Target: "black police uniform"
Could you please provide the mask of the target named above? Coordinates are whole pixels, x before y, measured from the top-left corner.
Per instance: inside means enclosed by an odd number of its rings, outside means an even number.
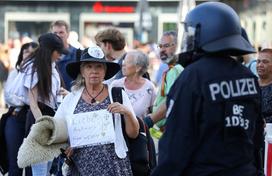
[[[258,150],[262,142],[263,124],[262,118],[260,114],[260,94],[257,79],[248,69],[230,57],[210,56],[204,56],[195,62],[187,67],[179,77],[171,89],[167,99],[167,117],[166,130],[159,143],[159,159],[158,166],[153,172],[152,176],[173,176],[175,175],[190,176],[256,176],[256,165],[254,156],[254,152]]]

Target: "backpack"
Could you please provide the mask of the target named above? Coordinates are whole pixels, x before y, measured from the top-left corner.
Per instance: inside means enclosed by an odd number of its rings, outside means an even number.
[[[132,171],[134,176],[148,176],[156,165],[156,159],[155,148],[153,140],[151,136],[147,127],[141,118],[137,117],[138,122],[140,127],[139,131],[139,135],[134,139],[129,138],[126,134],[125,129],[125,124],[123,115],[121,115],[122,129],[125,140],[128,147],[128,153],[131,165]],[[113,87],[112,90],[112,97],[114,102],[118,102],[122,104],[123,103],[122,96],[122,88],[120,87]]]

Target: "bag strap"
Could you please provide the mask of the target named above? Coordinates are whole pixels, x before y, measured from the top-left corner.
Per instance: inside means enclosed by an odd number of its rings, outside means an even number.
[[[123,87],[112,87],[112,96],[113,102],[120,102],[118,103],[123,104],[122,93]],[[138,117],[136,117],[140,126],[140,131],[138,132],[142,132],[146,133],[147,131],[145,127],[145,125],[142,119]],[[124,116],[121,114],[122,125],[122,129],[124,127],[123,124],[124,120]]]
[[[111,92],[112,90],[112,96],[113,102],[120,102],[118,103],[123,104],[122,91],[123,88],[121,87],[112,87]],[[121,116],[121,123],[123,135],[125,140],[128,147],[129,148],[128,136],[126,134],[125,128],[124,115],[120,114]],[[114,123],[114,120],[113,121]]]
[[[123,104],[122,91],[123,88],[121,87],[112,87],[111,91],[112,95],[112,98],[113,102],[120,102],[118,103]],[[124,120],[124,115],[120,114],[121,116],[122,128],[123,132],[125,131],[123,130],[125,126],[124,122],[123,118]],[[124,134],[126,133],[122,133]],[[123,135],[125,136],[127,135]],[[114,123],[114,120],[113,121]]]
[[[123,104],[122,91],[123,88],[121,87],[112,87],[111,91],[112,95],[112,98],[113,102],[120,102],[118,103]],[[120,113],[121,117],[122,127],[122,130],[124,126],[123,125],[123,120],[124,116],[121,114]],[[113,122],[115,122],[114,119]]]
[[[118,103],[123,104],[122,93],[123,87],[112,87],[112,96],[113,102],[120,102]],[[143,133],[147,134],[147,130],[145,125],[142,119],[138,117],[136,117],[139,124],[140,128],[139,132],[142,133]],[[122,128],[125,140],[127,142],[127,146],[128,144],[129,137],[126,135],[125,128],[124,115],[121,114],[121,118]]]
[[[118,103],[123,104],[122,91],[123,88],[121,87],[112,87],[111,91],[112,89],[112,96],[113,102],[120,102]]]

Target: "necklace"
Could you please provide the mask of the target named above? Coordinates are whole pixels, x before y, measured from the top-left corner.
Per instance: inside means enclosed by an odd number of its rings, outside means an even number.
[[[96,101],[96,98],[102,93],[104,89],[104,84],[103,87],[101,91],[94,97],[88,92],[87,88],[85,88],[85,89],[87,93],[92,99],[91,98],[91,103],[99,103],[99,101]]]

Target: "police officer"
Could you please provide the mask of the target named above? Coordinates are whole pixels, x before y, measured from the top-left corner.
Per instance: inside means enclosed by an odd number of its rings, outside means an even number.
[[[258,168],[257,155],[262,143],[263,123],[260,113],[260,91],[256,77],[245,67],[229,56],[237,56],[255,52],[249,43],[241,37],[241,28],[238,16],[232,8],[220,2],[208,2],[201,4],[188,13],[185,19],[185,30],[182,47],[182,53],[190,54],[194,58],[194,62],[187,66],[174,84],[169,93],[167,99],[167,115],[166,130],[159,143],[159,156],[158,165],[152,174],[154,176],[171,176],[175,175],[190,176],[206,176],[210,175],[219,176],[256,176]]]

